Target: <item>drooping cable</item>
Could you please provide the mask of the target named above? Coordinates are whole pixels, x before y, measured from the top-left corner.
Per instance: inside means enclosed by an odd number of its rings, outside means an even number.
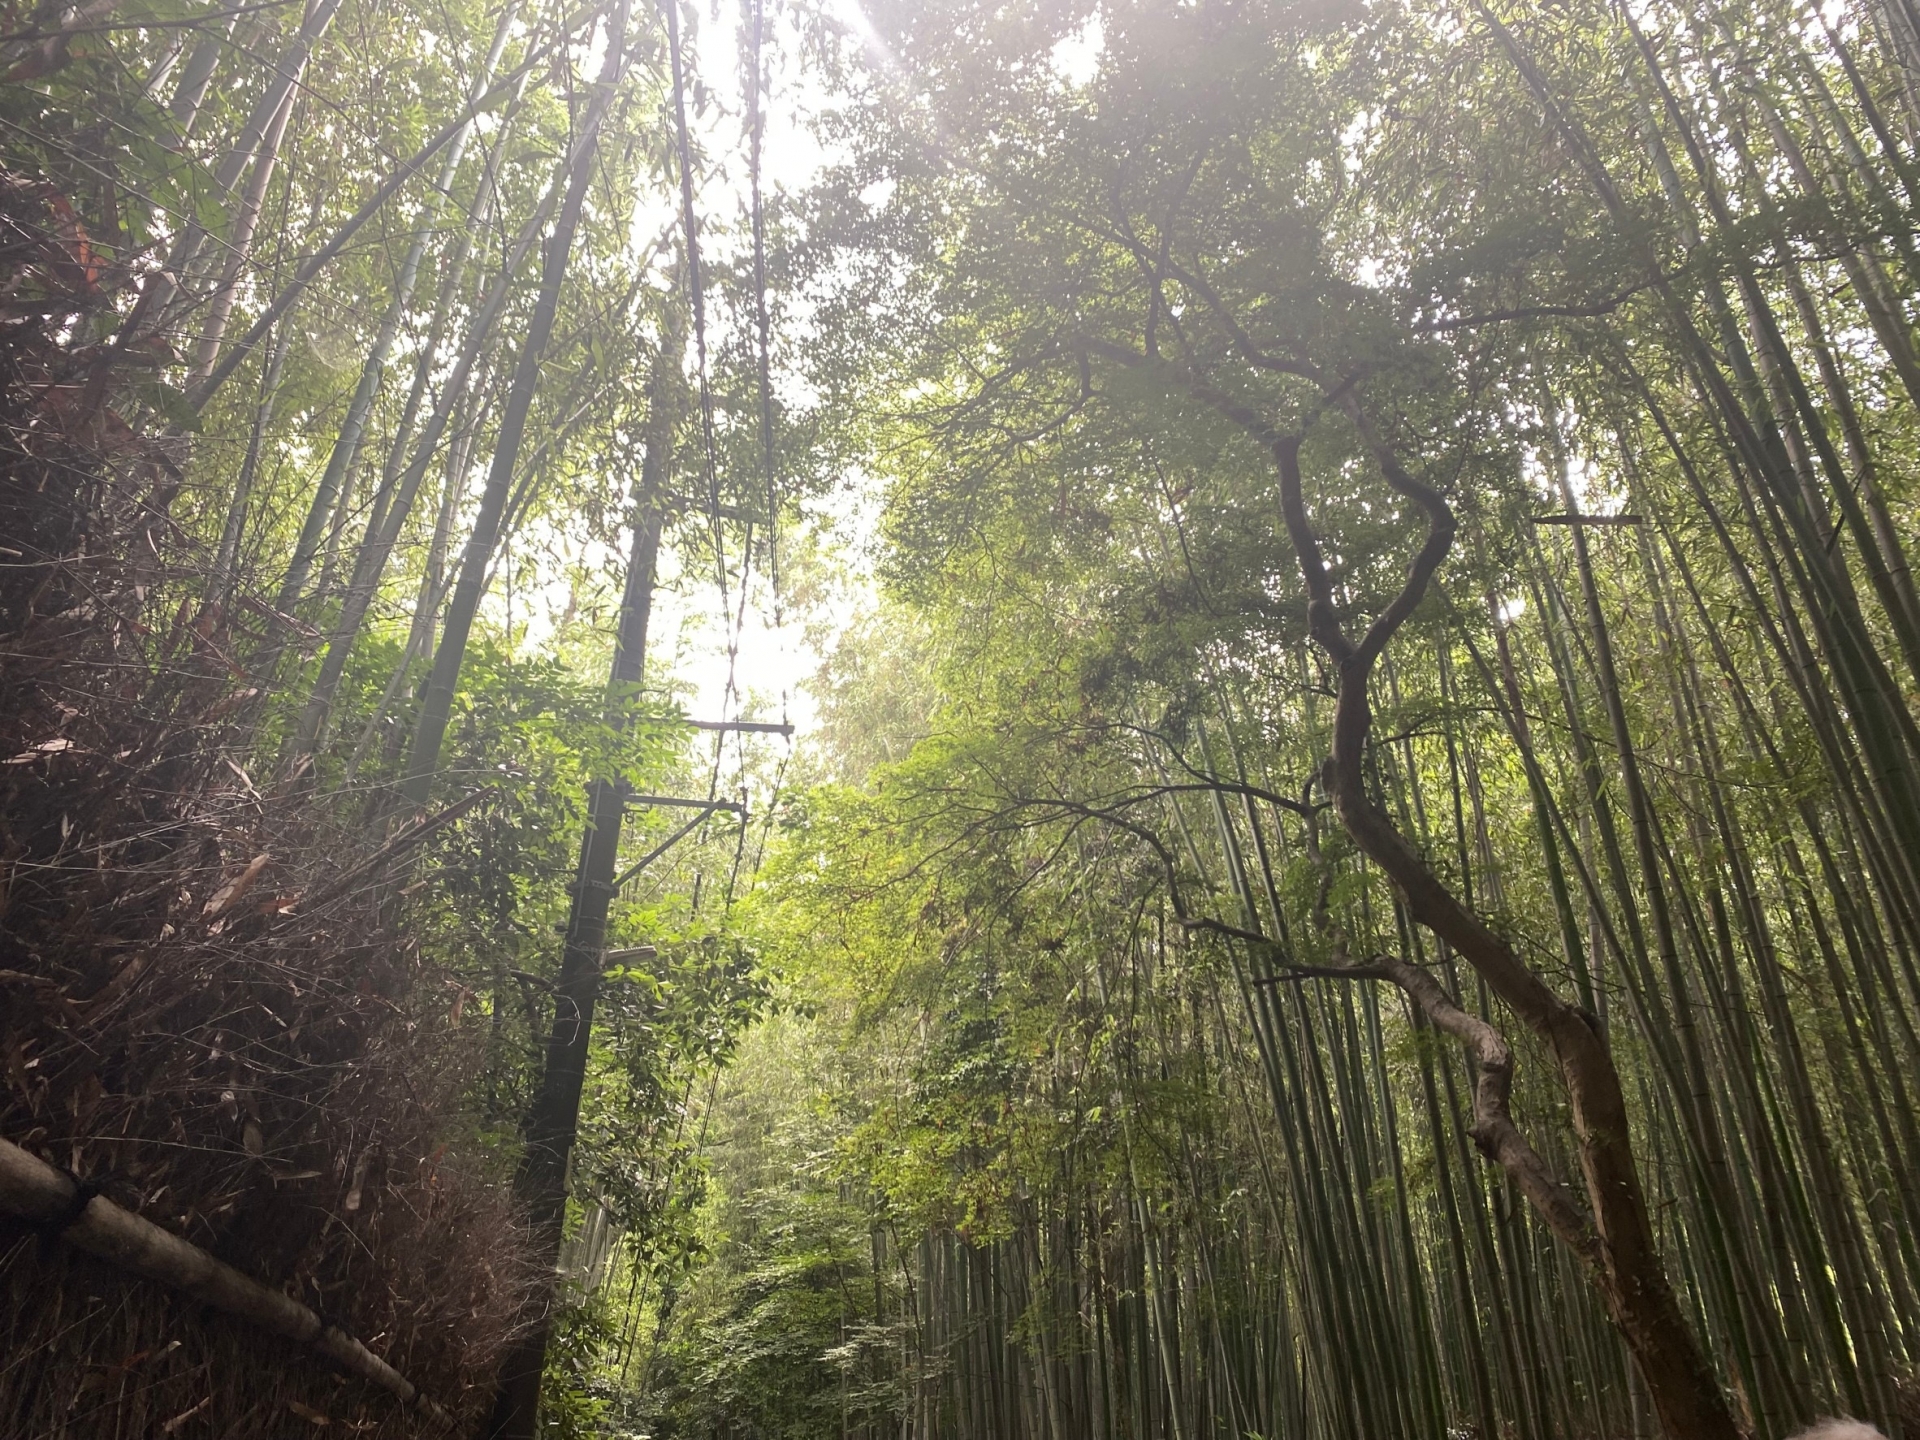
[[[709,372],[704,279],[698,244],[698,220],[694,197],[691,147],[685,100],[685,65],[677,0],[661,0],[668,28],[670,66],[690,302],[694,324],[703,462],[714,551],[716,581],[721,597],[721,609],[734,632],[728,643],[728,674],[722,705],[722,719],[730,713],[738,651],[737,626],[732,625],[731,589],[727,572]],[[716,798],[724,737],[716,737],[708,799]],[[748,576],[742,569],[742,622]],[[697,910],[702,887],[697,879],[693,900]],[[747,554],[750,562],[752,532],[748,533]]]
[[[679,0],[661,0],[668,27],[670,65],[690,301],[694,326],[704,467],[715,556],[717,582],[721,592],[723,610],[728,609],[728,583],[722,525],[713,414],[709,375],[704,283],[699,251],[690,140],[686,113],[684,63],[679,18]]]
[[[767,504],[767,569],[774,610],[774,628],[779,631],[784,622],[780,564],[780,499],[775,449],[774,410],[771,383],[771,323],[767,297],[764,211],[762,185],[767,74],[765,56],[765,0],[753,0],[753,80],[751,88],[750,193],[758,347],[762,453]],[[754,862],[756,874],[777,808],[792,749],[789,735],[788,748],[777,769]],[[790,721],[788,691],[782,689],[782,722]]]
[[[756,517],[747,518],[738,604],[734,604],[725,551],[706,334],[706,294],[698,241],[698,217],[694,200],[691,143],[686,111],[686,71],[677,0],[662,0],[667,22],[682,216],[688,264],[689,298],[693,313],[705,476],[722,612],[727,618],[727,673],[720,707],[722,719],[731,717],[739,704],[738,661],[751,586]],[[752,234],[760,448],[763,489],[767,504],[768,572],[774,600],[776,626],[782,621],[778,566],[778,488],[775,468],[771,379],[771,325],[766,293],[764,218],[761,178],[765,128],[764,0],[751,0],[751,41],[747,90],[751,230]],[[708,800],[718,798],[726,738],[716,734],[709,780]],[[730,905],[745,852],[745,825],[743,821],[724,891]],[[743,741],[737,757],[742,773],[747,766]],[[697,878],[693,897],[696,910],[702,886]],[[783,719],[789,697],[782,691]]]
[[[774,606],[774,625],[777,630],[783,622],[779,564],[779,495],[776,469],[771,378],[771,326],[767,295],[762,177],[765,127],[765,0],[751,0],[750,74],[748,84],[749,194],[756,326],[759,429],[763,485],[767,508],[767,573]],[[791,754],[791,740],[776,770],[750,868],[757,873],[766,847]],[[728,904],[736,895],[746,836],[743,824],[727,889]],[[788,719],[788,693],[782,689],[782,720]]]
[[[749,190],[758,355],[759,424],[764,487],[767,504],[767,570],[774,601],[775,627],[781,624],[778,541],[779,500],[774,459],[773,411],[770,378],[770,317],[767,302],[762,175],[762,165],[765,118],[764,101],[765,71],[764,50],[765,0],[752,0],[751,76],[748,87],[749,143]]]

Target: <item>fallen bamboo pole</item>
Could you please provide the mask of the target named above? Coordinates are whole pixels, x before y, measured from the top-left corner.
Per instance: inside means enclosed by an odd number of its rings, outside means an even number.
[[[56,1234],[69,1244],[116,1267],[170,1287],[204,1304],[320,1353],[348,1373],[384,1388],[406,1404],[418,1406],[443,1424],[452,1417],[382,1359],[300,1302],[262,1285],[190,1243],[96,1194],[87,1194],[71,1177],[10,1142],[0,1139],[0,1211]]]

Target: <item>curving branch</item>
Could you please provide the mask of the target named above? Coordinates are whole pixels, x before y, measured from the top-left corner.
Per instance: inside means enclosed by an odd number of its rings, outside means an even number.
[[[1473,1067],[1471,1138],[1484,1156],[1510,1174],[1552,1229],[1593,1270],[1601,1265],[1600,1243],[1591,1218],[1575,1204],[1565,1184],[1524,1135],[1510,1113],[1515,1058],[1508,1040],[1491,1022],[1465,1009],[1431,973],[1401,957],[1381,952],[1362,963],[1347,960],[1347,936],[1331,914],[1330,897],[1335,874],[1319,843],[1319,816],[1307,817],[1305,851],[1320,876],[1312,911],[1313,924],[1328,940],[1337,963],[1324,972],[1347,977],[1383,980],[1396,985],[1435,1028],[1459,1041]]]
[[[1472,1063],[1474,1074],[1470,1135],[1482,1153],[1513,1177],[1527,1198],[1554,1231],[1592,1269],[1603,1264],[1600,1241],[1588,1216],[1574,1202],[1568,1189],[1524,1135],[1511,1116],[1510,1104],[1514,1059],[1510,1044],[1492,1024],[1461,1007],[1432,974],[1403,958],[1384,954],[1373,956],[1368,969],[1398,986],[1438,1029],[1459,1041]]]
[[[1212,285],[1125,233],[1121,238],[1152,277],[1170,276],[1199,295],[1226,330],[1242,365],[1315,382],[1322,393],[1297,431],[1284,431],[1247,401],[1218,387],[1201,369],[1086,335],[1075,340],[1077,351],[1152,377],[1206,405],[1262,445],[1277,464],[1281,515],[1306,589],[1309,634],[1332,662],[1336,678],[1332,743],[1320,780],[1345,832],[1402,895],[1408,914],[1466,961],[1553,1058],[1566,1094],[1589,1213],[1582,1211],[1510,1117],[1513,1051],[1494,1025],[1469,1013],[1425,970],[1390,955],[1354,965],[1336,936],[1337,976],[1386,979],[1397,985],[1435,1026],[1461,1043],[1475,1067],[1473,1136],[1484,1154],[1512,1177],[1557,1238],[1580,1258],[1602,1302],[1632,1353],[1666,1431],[1677,1440],[1738,1440],[1740,1429],[1667,1279],[1640,1183],[1621,1080],[1604,1037],[1583,1011],[1559,997],[1510,945],[1454,894],[1366,791],[1364,760],[1374,729],[1369,690],[1374,665],[1425,597],[1453,545],[1457,523],[1442,491],[1409,473],[1362,409],[1359,388],[1370,368],[1362,365],[1332,384],[1311,366],[1257,347]],[[1355,641],[1341,621],[1332,574],[1306,506],[1299,458],[1305,430],[1320,413],[1336,405],[1345,411],[1386,484],[1424,517],[1425,529],[1399,589]],[[1185,914],[1175,895],[1184,927],[1273,946],[1265,936]],[[1328,924],[1328,881],[1324,871],[1315,922]],[[1305,814],[1311,838],[1318,815]]]
[[[1337,681],[1332,745],[1321,777],[1343,829],[1402,895],[1411,917],[1453,948],[1554,1057],[1567,1097],[1592,1221],[1580,1213],[1507,1114],[1513,1056],[1497,1030],[1460,1009],[1431,976],[1402,960],[1375,961],[1440,1027],[1462,1042],[1476,1063],[1474,1138],[1484,1152],[1510,1174],[1558,1239],[1582,1259],[1612,1319],[1628,1343],[1668,1434],[1688,1440],[1733,1440],[1740,1434],[1718,1383],[1680,1310],[1655,1241],[1635,1161],[1623,1088],[1605,1039],[1581,1009],[1561,999],[1512,947],[1452,893],[1366,791],[1364,759],[1372,729],[1370,682],[1374,663],[1420,603],[1452,546],[1456,521],[1443,495],[1402,468],[1350,393],[1343,403],[1389,486],[1423,512],[1427,530],[1400,590],[1355,643],[1347,636],[1332,603],[1332,580],[1305,507],[1297,436],[1276,444],[1283,514],[1309,597],[1312,636],[1336,663]]]
[[[1200,297],[1227,333],[1236,354],[1251,368],[1308,380],[1325,386],[1325,376],[1315,365],[1293,356],[1277,355],[1257,344],[1210,281],[1172,257],[1170,222],[1159,252],[1152,251],[1134,232],[1114,196],[1116,230],[1108,238],[1117,240],[1133,257],[1145,275],[1149,291],[1149,310],[1144,334],[1148,358],[1160,358],[1154,335],[1156,317],[1165,310],[1164,280],[1170,277]]]

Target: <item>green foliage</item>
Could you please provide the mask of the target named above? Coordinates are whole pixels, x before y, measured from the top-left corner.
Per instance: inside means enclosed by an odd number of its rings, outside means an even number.
[[[742,1428],[783,1440],[809,1440],[887,1421],[901,1403],[883,1306],[897,1298],[897,1277],[878,1268],[882,1243],[865,1208],[835,1180],[830,1117],[809,1111],[808,1085],[817,1080],[817,1033],[807,1021],[781,1016],[755,1034],[740,1065],[716,1098],[707,1148],[712,1175],[701,1219],[709,1255],[674,1300],[653,1365],[654,1383],[649,1405],[655,1435],[693,1437]]]
[[[1912,113],[1895,79],[1913,46],[1877,22],[1765,13],[1291,5],[1102,7],[1095,73],[1066,84],[1055,46],[1088,33],[1085,7],[903,3],[871,8],[873,64],[828,126],[847,157],[811,200],[823,343],[813,376],[885,490],[882,602],[823,675],[833,781],[797,801],[761,919],[768,951],[852,1069],[805,1102],[837,1117],[839,1180],[918,1247],[900,1373],[916,1395],[915,1433],[1077,1433],[1091,1403],[1110,1433],[1608,1433],[1634,1426],[1621,1350],[1590,1290],[1479,1154],[1459,1052],[1396,993],[1293,969],[1384,951],[1421,965],[1516,1045],[1515,1118],[1577,1194],[1579,1148],[1553,1061],[1348,843],[1319,786],[1339,675],[1307,624],[1299,540],[1283,520],[1273,437],[1302,433],[1303,504],[1349,636],[1388,610],[1425,527],[1383,455],[1444,497],[1458,526],[1434,591],[1397,628],[1373,682],[1368,785],[1422,863],[1557,992],[1593,1006],[1625,1073],[1644,1181],[1693,1324],[1762,1430],[1784,1433],[1821,1392],[1888,1416],[1905,1341],[1883,1342],[1875,1267],[1907,1275],[1918,1258],[1886,1232],[1863,1269],[1877,1165],[1903,1101],[1811,1183],[1859,1086],[1910,1044],[1798,1049],[1909,943],[1910,880],[1836,861],[1832,842],[1899,855],[1920,755],[1910,716],[1920,618],[1888,567],[1904,566],[1912,403],[1910,176],[1886,116]],[[1886,470],[1890,508],[1828,525],[1855,488],[1848,476]],[[1644,524],[1569,534],[1533,522],[1564,510],[1640,512]],[[1826,1378],[1784,1381],[1775,1361],[1825,1332]],[[1898,194],[1892,230],[1837,220],[1852,198]],[[749,1397],[712,1377],[717,1414],[744,1426]],[[1758,1270],[1786,1265],[1751,1323]]]
[[[1409,994],[1327,969],[1379,953],[1412,962],[1513,1045],[1515,1122],[1575,1196],[1593,1136],[1576,1134],[1553,1056],[1364,857],[1321,779],[1347,674],[1327,629],[1385,623],[1362,764],[1368,795],[1427,872],[1604,1036],[1624,1075],[1643,1187],[1692,1332],[1766,1440],[1828,1409],[1888,1419],[1920,1347],[1914,1062],[1920,1047],[1920,600],[1914,593],[1919,34],[1900,7],[1418,6],[1387,0],[884,1],[856,35],[822,10],[789,15],[832,102],[817,107],[827,172],[803,194],[765,175],[764,254],[710,184],[730,158],[678,152],[662,17],[641,6],[535,392],[435,783],[435,805],[481,797],[433,836],[393,911],[454,982],[448,1023],[474,1032],[470,1110],[447,1124],[505,1174],[538,1077],[590,786],[755,797],[751,823],[711,818],[621,887],[609,943],[655,950],[604,975],[573,1168],[575,1232],[615,1237],[569,1295],[551,1357],[548,1427],[559,1435],[1322,1437],[1644,1433],[1648,1416],[1590,1274],[1481,1159],[1476,1073]],[[208,16],[159,0],[101,30],[4,40],[0,161],[52,187],[123,305],[97,322],[145,367],[108,400],[173,446],[148,505],[191,556],[166,596],[203,662],[259,689],[231,764],[380,836],[543,269],[540,206],[564,181],[596,55],[583,11],[533,3],[509,32],[503,65],[536,64],[483,119],[445,197],[404,186],[203,408],[187,356],[228,301],[233,339],[469,90],[499,15],[469,0],[425,10],[349,1],[303,71],[281,150],[245,132],[301,19],[295,6]],[[675,724],[659,638],[644,686],[603,685],[636,497],[667,505],[665,573],[691,591],[721,551],[730,612],[771,564],[769,530],[868,483],[880,596],[830,647],[804,789],[766,816],[784,762],[732,752],[725,784]],[[397,337],[340,493],[321,493],[354,390],[385,326]],[[682,179],[702,212],[701,345],[683,364],[693,289],[678,244]],[[803,609],[843,558],[786,527]],[[1393,608],[1428,533],[1450,544],[1420,605]],[[218,68],[189,131],[178,74],[204,42]],[[633,814],[622,864],[668,840],[677,815]],[[403,473],[422,480],[386,555],[372,541]],[[1286,514],[1276,440],[1300,439],[1299,511]],[[425,234],[421,283],[396,307],[401,256]],[[1332,600],[1313,616],[1301,581],[1323,558]],[[695,118],[727,108],[692,65]],[[1565,510],[1641,521],[1569,529]],[[774,333],[763,397],[759,309]]]
[[[620,1338],[617,1317],[607,1291],[585,1296],[563,1290],[557,1298],[558,1318],[549,1341],[547,1370],[541,1396],[540,1433],[555,1440],[598,1440],[608,1434],[608,1420],[616,1397],[601,1371],[602,1356]]]

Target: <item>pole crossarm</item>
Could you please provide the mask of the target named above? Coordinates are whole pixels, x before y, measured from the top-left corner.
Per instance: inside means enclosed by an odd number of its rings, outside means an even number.
[[[785,722],[721,721],[690,720],[686,723],[697,729],[711,732],[734,733],[773,734],[790,737],[794,734],[794,725]]]
[[[662,807],[698,809],[704,812],[726,811],[745,817],[747,808],[739,802],[707,800],[689,797],[676,797],[646,794],[636,794],[625,797],[625,803],[629,808],[646,807]]]
[[[626,964],[637,960],[649,960],[657,957],[657,947],[650,944],[641,944],[636,946],[609,948],[602,953],[602,965]]]
[[[1573,526],[1578,525],[1627,527],[1645,525],[1645,517],[1637,513],[1621,514],[1590,514],[1569,513],[1537,515],[1529,518],[1530,523],[1536,524]]]

